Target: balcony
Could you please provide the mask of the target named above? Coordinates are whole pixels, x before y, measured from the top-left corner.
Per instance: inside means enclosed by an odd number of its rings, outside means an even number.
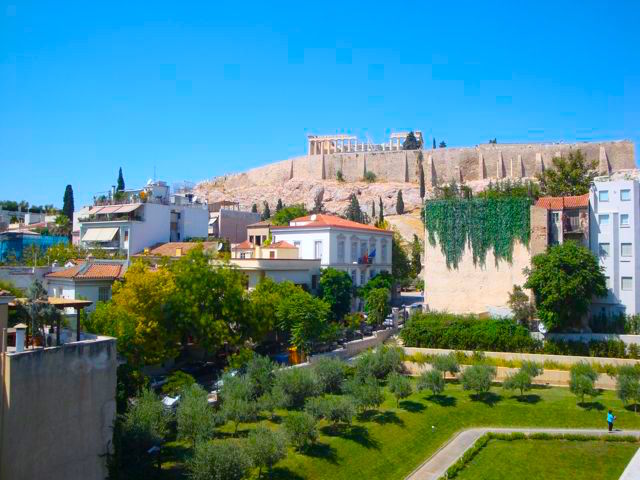
[[[586,218],[581,218],[577,216],[571,216],[565,215],[563,218],[563,235],[584,235],[587,231],[588,227],[588,223]]]

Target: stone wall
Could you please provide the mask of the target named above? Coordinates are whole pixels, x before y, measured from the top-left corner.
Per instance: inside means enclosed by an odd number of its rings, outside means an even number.
[[[101,337],[97,340],[66,344],[58,347],[6,355],[2,378],[3,398],[0,413],[0,478],[16,480],[28,479],[101,480],[107,477],[104,454],[108,451],[112,436],[112,428],[116,410],[115,398],[117,358],[115,339]]]

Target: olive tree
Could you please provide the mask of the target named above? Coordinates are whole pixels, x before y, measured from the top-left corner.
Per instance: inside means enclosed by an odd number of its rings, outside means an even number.
[[[388,378],[387,384],[390,391],[396,398],[396,406],[398,406],[400,400],[408,397],[412,392],[412,386],[410,380],[406,377],[398,373],[394,372]]]
[[[417,381],[417,387],[418,391],[430,390],[434,396],[440,395],[444,391],[445,387],[445,383],[444,379],[442,375],[439,370],[434,369],[423,371],[419,377]]]
[[[496,368],[489,365],[478,364],[467,367],[461,374],[461,380],[464,390],[468,391],[469,390],[474,391],[479,395],[483,394],[489,391],[493,380],[496,375]]]
[[[248,436],[248,451],[254,465],[258,467],[258,478],[260,478],[262,473],[262,469],[266,468],[269,474],[274,464],[286,457],[287,453],[287,447],[285,435],[279,431],[274,431],[267,427],[260,425],[250,432]]]

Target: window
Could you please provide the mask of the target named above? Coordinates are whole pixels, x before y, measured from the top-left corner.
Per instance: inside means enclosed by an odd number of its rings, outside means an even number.
[[[560,212],[552,212],[552,215],[551,213],[553,223],[558,223],[560,219]]]
[[[620,217],[620,225],[623,226],[629,226],[629,215],[627,214],[621,214]]]
[[[354,268],[352,271],[351,269],[351,275],[352,285],[356,286],[357,272]]]
[[[620,200],[623,201],[630,201],[631,199],[631,193],[629,189],[624,189],[620,190]]]
[[[598,192],[598,198],[600,202],[608,202],[609,200],[609,192],[606,190],[602,190]]]
[[[351,244],[351,261],[353,262],[357,262],[358,258],[357,251],[357,240],[353,240]],[[355,286],[355,282],[354,280],[354,284]]]
[[[387,242],[386,240],[382,240],[381,245],[381,263],[388,263],[387,258]]]
[[[294,241],[294,246],[298,248],[300,247],[300,241]]]
[[[337,254],[338,260],[337,258],[338,263],[344,263],[345,261],[345,241],[343,240],[338,240],[337,250]]]
[[[129,230],[127,229],[125,230],[124,231],[124,240],[126,243],[129,239]]]
[[[621,277],[621,289],[624,291],[628,291],[632,290],[632,286],[633,280],[632,282],[632,277]]]
[[[360,246],[360,259],[363,259],[365,254],[367,253],[367,242],[365,241],[361,241]]]
[[[611,278],[609,276],[605,276],[606,286],[607,289],[611,289],[612,287],[611,282]]]
[[[604,226],[609,224],[609,215],[607,214],[603,214],[598,216],[598,221],[601,226]]]
[[[314,258],[317,259],[322,259],[322,241],[315,241],[314,246],[314,250],[315,254]]]
[[[312,289],[317,289],[318,285],[318,275],[312,275]]]
[[[621,257],[631,257],[632,255],[632,244],[630,243],[622,243],[621,245],[621,249],[620,253]]]
[[[109,300],[110,298],[110,287],[99,287],[98,296],[98,301],[105,302]]]
[[[599,246],[599,255],[601,258],[605,258],[609,256],[610,252],[610,244],[608,243],[600,243]]]
[[[373,255],[374,256],[369,259],[370,263],[374,263],[376,259],[377,252],[376,251],[376,245],[375,240],[370,240],[369,248],[368,253],[369,256]]]
[[[275,259],[275,252],[274,250],[270,250],[269,253],[269,258],[271,259]]]

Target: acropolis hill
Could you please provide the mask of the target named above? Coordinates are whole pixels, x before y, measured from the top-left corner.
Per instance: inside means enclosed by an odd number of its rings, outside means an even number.
[[[635,168],[634,144],[627,140],[602,142],[516,144],[482,144],[477,146],[414,150],[401,150],[407,132],[392,134],[386,144],[361,143],[356,137],[346,135],[324,136],[309,135],[307,154],[249,170],[245,172],[218,177],[198,184],[197,191],[212,201],[225,199],[239,201],[242,207],[249,209],[254,202],[260,207],[265,200],[273,207],[279,197],[287,204],[303,203],[310,209],[317,194],[322,195],[325,207],[329,212],[342,213],[351,193],[357,193],[363,211],[370,213],[372,202],[382,198],[386,214],[395,214],[396,193],[401,188],[406,212],[417,211],[420,206],[419,187],[419,163],[421,156],[428,198],[434,186],[452,181],[463,182],[477,191],[490,181],[504,178],[519,179],[533,178],[545,169],[551,168],[553,156],[566,156],[572,151],[580,150],[588,160],[595,160],[601,173]],[[397,225],[405,236],[422,227],[416,217],[415,225]],[[369,183],[363,182],[364,172],[374,172],[377,182]],[[338,171],[342,172],[343,183],[337,181]],[[420,131],[415,134],[420,139]]]

